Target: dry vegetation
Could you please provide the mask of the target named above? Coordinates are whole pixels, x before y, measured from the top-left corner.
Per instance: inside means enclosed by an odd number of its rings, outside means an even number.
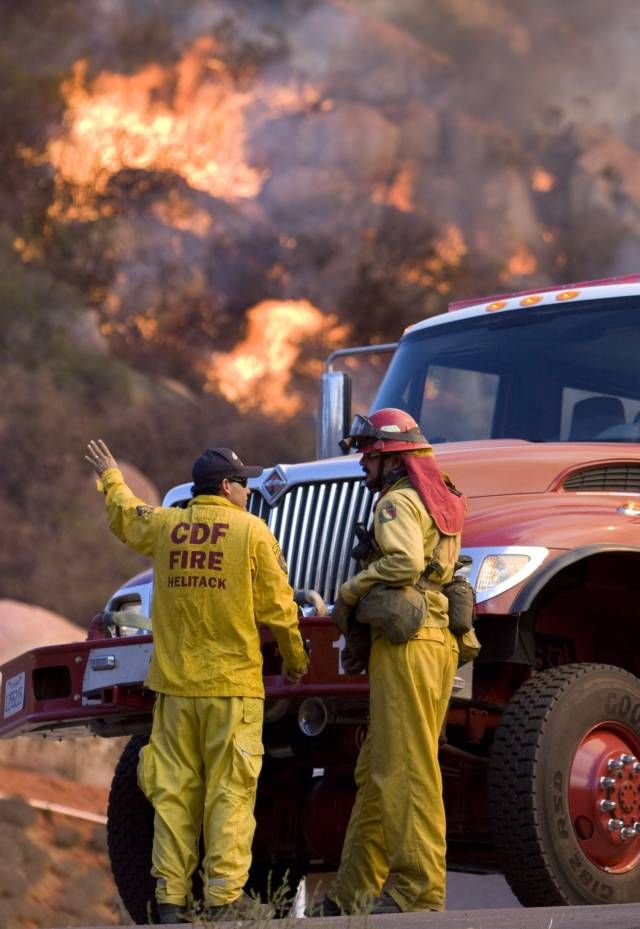
[[[121,907],[111,874],[106,851],[106,834],[104,825],[33,809],[19,795],[0,800],[0,929],[38,929],[42,927],[91,926],[123,924],[129,921]]]

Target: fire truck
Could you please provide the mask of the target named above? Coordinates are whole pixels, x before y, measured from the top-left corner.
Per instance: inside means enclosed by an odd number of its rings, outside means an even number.
[[[417,420],[435,448],[437,462],[470,499],[462,543],[476,597],[476,632],[483,646],[479,658],[458,668],[440,753],[448,827],[448,868],[480,872],[501,871],[524,906],[640,902],[640,367],[640,275],[452,304],[449,312],[410,326],[396,345],[377,346],[391,358],[371,408],[402,407]],[[341,639],[329,616],[340,584],[357,568],[350,557],[356,524],[370,522],[373,500],[363,484],[357,455],[339,455],[338,444],[350,422],[350,376],[338,367],[343,349],[329,358],[321,387],[317,461],[271,467],[251,483],[250,511],[267,522],[281,544],[301,609],[301,630],[311,652],[311,671],[296,687],[285,682],[276,644],[266,629],[261,636],[265,687],[264,764],[259,784],[250,888],[262,892],[287,874],[292,887],[306,873],[335,869],[354,794],[353,769],[368,723],[367,675],[346,675],[340,661]],[[135,783],[138,754],[149,735],[153,697],[143,684],[153,644],[150,609],[153,576],[149,570],[123,585],[90,624],[86,641],[34,649],[2,666],[0,737],[131,736],[114,774],[109,804],[108,839],[112,869],[123,901],[135,922],[146,923],[153,895],[150,861],[152,810]],[[181,508],[189,500],[189,483],[170,489],[162,504]]]

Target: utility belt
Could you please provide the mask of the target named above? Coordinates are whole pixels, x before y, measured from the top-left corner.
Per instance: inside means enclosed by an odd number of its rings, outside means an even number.
[[[435,568],[431,562],[413,586],[393,587],[379,583],[375,584],[359,602],[355,614],[355,620],[381,632],[392,644],[401,644],[410,640],[422,626],[439,627],[448,627],[455,636],[463,635],[472,630],[475,611],[475,600],[473,588],[464,576],[455,575],[451,581],[444,585],[427,577]],[[448,603],[448,621],[429,615],[428,592],[444,594]]]
[[[473,629],[475,614],[475,598],[473,589],[465,577],[455,574],[452,580],[444,585],[430,576],[444,573],[442,567],[433,557],[413,586],[393,587],[381,583],[375,584],[359,602],[350,621],[345,651],[353,662],[353,667],[361,670],[367,666],[371,639],[383,636],[393,644],[403,644],[420,636],[420,630],[449,628],[456,638],[460,652],[459,665],[476,658],[480,650],[480,644]],[[359,544],[351,555],[360,559],[369,558],[376,546],[373,536],[363,525],[358,533]],[[447,618],[429,613],[429,592],[444,595],[447,600]],[[463,567],[463,562],[457,562],[455,571]]]
[[[444,585],[432,577],[444,574],[444,567],[439,563],[438,545],[415,585],[398,588],[377,583],[360,602],[356,614],[356,619],[374,629],[379,628],[389,640],[397,644],[408,641],[420,627],[426,625],[432,628],[441,628],[447,626],[447,621],[435,616],[429,616],[427,592],[443,593],[447,599],[448,627],[455,636],[464,635],[472,630],[475,616],[475,598],[473,588],[464,576],[455,574],[464,564],[464,558],[456,563],[452,580]],[[355,525],[355,534],[358,541],[350,555],[362,564],[380,552],[372,529],[368,529],[363,522]]]

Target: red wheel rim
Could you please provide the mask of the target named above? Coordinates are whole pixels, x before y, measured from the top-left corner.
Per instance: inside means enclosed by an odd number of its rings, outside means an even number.
[[[569,790],[569,808],[574,831],[584,854],[596,866],[610,873],[628,872],[640,862],[640,738],[630,727],[610,721],[601,723],[586,734],[578,745],[570,773]]]

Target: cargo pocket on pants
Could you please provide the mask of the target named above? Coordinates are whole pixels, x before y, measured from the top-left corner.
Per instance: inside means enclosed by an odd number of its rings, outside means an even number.
[[[238,789],[248,795],[254,795],[256,788],[257,780],[261,770],[264,751],[262,740],[240,733],[234,736],[234,760],[233,769],[234,781]]]
[[[233,759],[232,778],[235,789],[244,797],[255,797],[257,781],[261,769],[264,750],[262,739],[263,714],[264,701],[259,698],[245,697],[242,700],[242,721],[237,724],[233,737]]]

